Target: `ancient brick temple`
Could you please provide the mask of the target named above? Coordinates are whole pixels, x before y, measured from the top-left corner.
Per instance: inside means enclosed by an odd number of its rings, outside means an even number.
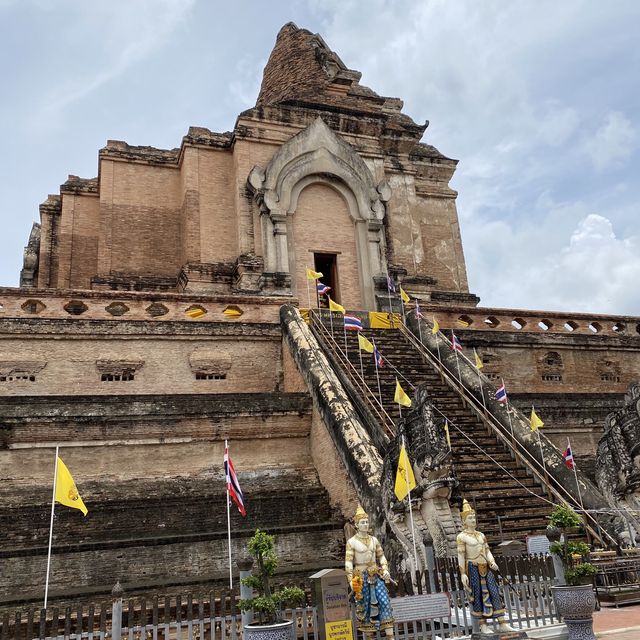
[[[587,468],[594,455],[606,413],[619,406],[629,383],[640,378],[639,318],[482,308],[468,287],[454,191],[448,185],[458,163],[421,140],[427,127],[402,113],[402,100],[376,95],[318,36],[289,23],[279,32],[255,106],[240,114],[232,132],[218,133],[192,126],[177,149],[165,150],[110,140],[99,152],[97,179],[72,176],[42,204],[26,249],[20,289],[0,288],[0,604],[39,599],[43,587],[55,445],[74,475],[90,513],[84,520],[78,511],[59,508],[54,533],[51,594],[67,598],[107,593],[118,578],[131,591],[197,586],[222,580],[226,574],[226,519],[222,456],[227,438],[247,502],[247,519],[233,513],[235,556],[256,525],[275,533],[288,571],[306,575],[319,567],[340,565],[344,543],[343,526],[360,498],[357,482],[282,334],[281,305],[315,306],[315,291],[309,295],[306,266],[322,272],[334,299],[352,311],[388,309],[387,272],[445,329],[455,328],[465,347],[476,347],[490,381],[506,380],[512,401],[526,410],[533,403],[546,422],[545,434],[561,448],[570,434],[577,459]]]

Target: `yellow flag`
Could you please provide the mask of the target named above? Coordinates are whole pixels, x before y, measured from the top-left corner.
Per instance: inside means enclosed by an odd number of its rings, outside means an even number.
[[[319,272],[317,272],[307,267],[306,270],[306,278],[309,280],[315,280],[323,277],[323,273]]]
[[[399,500],[403,500],[408,495],[409,491],[416,487],[416,483],[412,467],[405,448],[403,444],[399,456],[394,491]]]
[[[401,298],[403,302],[408,303],[410,302],[410,298],[406,292],[404,291],[402,287],[400,287],[400,292]]]
[[[447,443],[450,449],[451,449],[450,433],[448,423],[448,421],[445,421],[444,428]]]
[[[436,334],[439,332],[440,328],[438,321],[433,316],[433,324],[431,332],[432,334]]]
[[[535,412],[534,408],[532,406],[531,416],[530,421],[531,431],[537,431],[538,428],[542,428],[544,425],[544,423],[538,416]]]
[[[396,385],[394,397],[394,402],[406,407],[411,407],[411,400],[402,388],[398,380],[396,378]]]
[[[345,308],[341,305],[335,302],[329,297],[329,305],[330,311],[334,311],[339,312],[343,314],[347,313],[346,312]]]
[[[81,510],[86,517],[88,511],[85,505],[77,490],[76,485],[68,469],[59,456],[57,459],[57,468],[55,492],[55,501],[66,506]]]
[[[463,318],[458,318],[456,322],[457,322],[458,325],[462,327],[466,327],[470,326],[470,322],[467,321],[462,319]]]
[[[483,364],[482,360],[478,354],[477,353],[475,349],[474,348],[475,364],[476,368],[479,369],[483,368],[484,365]]]
[[[358,333],[358,337],[359,349],[369,353],[373,353],[374,347],[372,343],[365,337],[360,333]]]

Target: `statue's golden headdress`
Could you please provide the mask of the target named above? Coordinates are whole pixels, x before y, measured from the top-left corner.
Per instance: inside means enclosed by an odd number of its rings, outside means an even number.
[[[463,500],[463,505],[462,509],[460,513],[461,520],[464,522],[467,517],[468,516],[472,514],[475,515],[475,511],[474,510],[466,499]]]
[[[354,521],[357,525],[360,520],[364,518],[368,518],[368,514],[366,513],[361,505],[358,505],[354,517]]]

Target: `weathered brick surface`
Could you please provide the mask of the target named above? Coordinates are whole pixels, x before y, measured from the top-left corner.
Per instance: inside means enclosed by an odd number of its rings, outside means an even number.
[[[332,292],[332,297],[348,308],[360,308],[362,298],[355,237],[354,223],[349,213],[347,204],[339,193],[327,185],[313,184],[303,190],[299,197],[297,210],[292,217],[294,243],[297,249],[295,256],[296,291],[299,300],[306,300],[307,293],[306,266],[313,266],[313,253],[336,253],[338,275],[337,292]],[[313,289],[310,294],[314,296]]]

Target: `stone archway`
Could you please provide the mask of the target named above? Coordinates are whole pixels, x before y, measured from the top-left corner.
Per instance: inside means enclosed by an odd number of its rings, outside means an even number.
[[[351,146],[333,132],[319,117],[311,125],[284,144],[273,157],[265,169],[255,166],[247,179],[260,205],[265,271],[276,274],[287,274],[289,278],[279,278],[280,282],[290,282],[295,260],[292,249],[290,220],[296,209],[300,194],[309,184],[324,183],[339,192],[347,204],[348,212],[354,226],[362,301],[367,308],[375,308],[374,286],[373,277],[386,272],[383,224],[387,203],[391,194],[390,188],[384,181],[376,185],[371,171]]]

